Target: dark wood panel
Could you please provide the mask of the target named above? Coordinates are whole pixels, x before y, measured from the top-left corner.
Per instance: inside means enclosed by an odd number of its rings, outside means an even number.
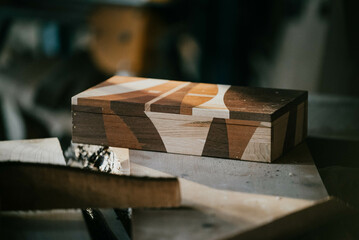
[[[53,209],[98,207],[102,208],[155,207],[172,207],[180,205],[180,196],[179,183],[177,179],[172,177],[166,178],[156,178],[125,176],[116,175],[89,170],[49,164],[22,163],[18,162],[2,162],[0,165],[0,190],[1,210]]]

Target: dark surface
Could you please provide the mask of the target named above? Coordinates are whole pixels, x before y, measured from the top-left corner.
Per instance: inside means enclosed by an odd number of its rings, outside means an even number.
[[[358,159],[359,149],[359,141],[345,140],[340,140],[309,137],[307,142],[324,184],[326,187],[329,195],[339,198],[353,208],[352,214],[344,216],[339,216],[325,224],[301,234],[295,238],[299,240],[306,239],[324,239],[328,240],[335,239],[346,239],[350,240],[359,239],[359,163]]]
[[[156,178],[109,174],[107,173],[72,167],[58,165],[17,162],[0,162],[0,182],[1,210],[11,211],[18,210],[34,210],[63,209],[89,207],[128,207],[131,205],[143,207],[147,205],[154,207],[174,206],[179,205],[179,184],[177,178],[172,177]],[[148,195],[143,190],[147,185],[150,190],[163,187],[168,191],[156,192],[147,191]],[[144,203],[137,204],[139,200],[148,203]],[[122,189],[122,192],[112,191]],[[162,199],[156,195],[160,195],[164,198]],[[58,183],[61,178],[61,184]]]

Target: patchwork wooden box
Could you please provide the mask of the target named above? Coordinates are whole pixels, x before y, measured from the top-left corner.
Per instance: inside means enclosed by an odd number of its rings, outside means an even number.
[[[257,88],[212,84],[115,76],[104,82],[77,95],[72,98],[73,134],[73,142],[166,152],[227,158],[266,162],[271,162],[302,141],[306,135],[307,129],[307,92],[290,90]]]

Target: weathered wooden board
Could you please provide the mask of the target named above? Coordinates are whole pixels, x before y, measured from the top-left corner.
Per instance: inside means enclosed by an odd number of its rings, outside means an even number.
[[[172,177],[166,178],[156,178],[123,176],[64,166],[56,166],[48,164],[20,163],[4,162],[0,164],[0,198],[1,202],[0,209],[5,210],[51,209],[77,208],[98,207],[102,208],[153,207],[174,207],[179,205],[180,201],[180,197],[179,184],[177,179]]]
[[[21,140],[5,141],[0,141],[0,162],[6,161],[19,162],[45,163],[56,165],[66,165],[66,164],[61,148],[60,144],[57,138],[46,138],[42,139]]]
[[[0,239],[94,239],[90,235],[88,231],[89,226],[85,223],[81,210],[77,209],[72,209],[68,210],[58,209],[59,210],[14,211],[0,211]],[[3,167],[3,162],[21,164],[21,162],[30,163],[41,163],[59,165],[65,165],[65,163],[59,142],[56,138],[51,138],[47,139],[21,140],[0,142],[0,171],[7,171]],[[59,192],[66,192],[68,187],[66,184],[67,179],[57,179],[55,185],[59,186],[60,190],[51,195],[52,186],[46,188],[40,196],[36,196],[39,186],[32,188],[30,193],[25,192],[33,197],[35,204],[40,204],[46,200],[45,206],[51,202],[54,197],[59,197]],[[125,231],[113,210],[101,210],[105,217],[104,224],[110,225],[113,234],[121,239],[128,239]],[[121,164],[120,174],[129,175],[129,166],[128,149],[111,148],[115,153]],[[26,178],[22,178],[21,174],[16,174],[16,181],[25,181],[29,189],[34,183],[35,177],[27,171]],[[21,189],[16,189],[16,201],[29,201],[29,196],[22,197]],[[75,196],[81,194],[81,190],[69,196],[63,201],[68,202]],[[7,178],[5,181],[1,180],[2,183],[11,185],[11,179]],[[105,230],[97,225],[94,230],[100,232]],[[46,185],[47,178],[41,174],[41,179]],[[50,169],[47,174],[53,173]],[[53,178],[60,177],[54,174]],[[56,201],[62,201],[61,197]],[[93,187],[97,189],[96,183]],[[41,164],[36,165],[41,168]],[[52,183],[55,180],[51,179]],[[104,189],[110,186],[105,186]],[[22,168],[21,171],[26,170]]]
[[[131,173],[136,175],[161,176],[174,175],[180,177],[182,208],[178,209],[156,210],[141,210],[137,209],[133,211],[133,239],[219,239],[242,235],[250,230],[262,227],[295,212],[314,206],[328,197],[327,193],[305,144],[301,144],[277,163],[269,164],[199,157],[130,150]],[[266,238],[278,237],[281,231],[275,231],[265,230]],[[312,215],[316,220],[323,215],[319,213]],[[287,233],[285,224],[283,224],[282,232]],[[291,232],[295,231],[291,225]],[[301,226],[305,225],[305,221]]]
[[[225,85],[138,78],[116,76],[77,95],[72,98],[73,122],[73,142],[104,145],[144,150],[149,150],[185,154],[267,162],[273,161],[302,141],[306,137],[307,105],[307,92],[301,91],[242,87]]]
[[[57,139],[39,139],[41,140],[17,141],[0,142],[1,155],[0,168],[0,210],[56,209],[65,208],[112,207],[122,208],[131,207],[171,207],[180,205],[180,193],[178,180],[174,177],[156,178],[123,176],[99,172],[90,170],[64,166],[65,162]],[[128,150],[115,149],[124,164],[128,159]]]

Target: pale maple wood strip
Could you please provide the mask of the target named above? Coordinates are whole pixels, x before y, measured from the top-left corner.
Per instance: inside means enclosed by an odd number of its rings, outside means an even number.
[[[224,96],[226,92],[229,88],[230,87],[229,85],[225,85],[217,84],[218,91],[216,96],[214,97],[210,100],[200,105],[193,108],[192,111],[192,115],[209,116],[215,116],[218,118],[222,118],[229,119],[229,111],[224,102]]]
[[[20,140],[4,141],[0,141],[0,162],[7,161],[33,162],[40,163],[49,163],[59,165],[66,165],[66,164],[61,148],[60,144],[57,138],[45,138],[43,139]]]
[[[151,118],[163,119],[174,120],[180,120],[187,121],[192,120],[193,122],[200,121],[207,121],[208,119],[212,119],[212,117],[200,116],[189,115],[175,114],[165,113],[151,112]],[[226,123],[229,124],[247,125],[250,126],[270,127],[273,125],[269,122],[250,121],[246,120],[230,119],[226,119]]]
[[[187,120],[183,120],[184,118],[180,120],[171,119],[155,118],[152,114],[152,112],[146,112],[146,114],[152,122],[156,128],[166,148],[166,152],[177,153],[190,154],[197,155],[201,155],[206,141],[210,125],[212,121],[212,118],[207,118],[202,117],[200,121],[194,121],[190,118]]]

